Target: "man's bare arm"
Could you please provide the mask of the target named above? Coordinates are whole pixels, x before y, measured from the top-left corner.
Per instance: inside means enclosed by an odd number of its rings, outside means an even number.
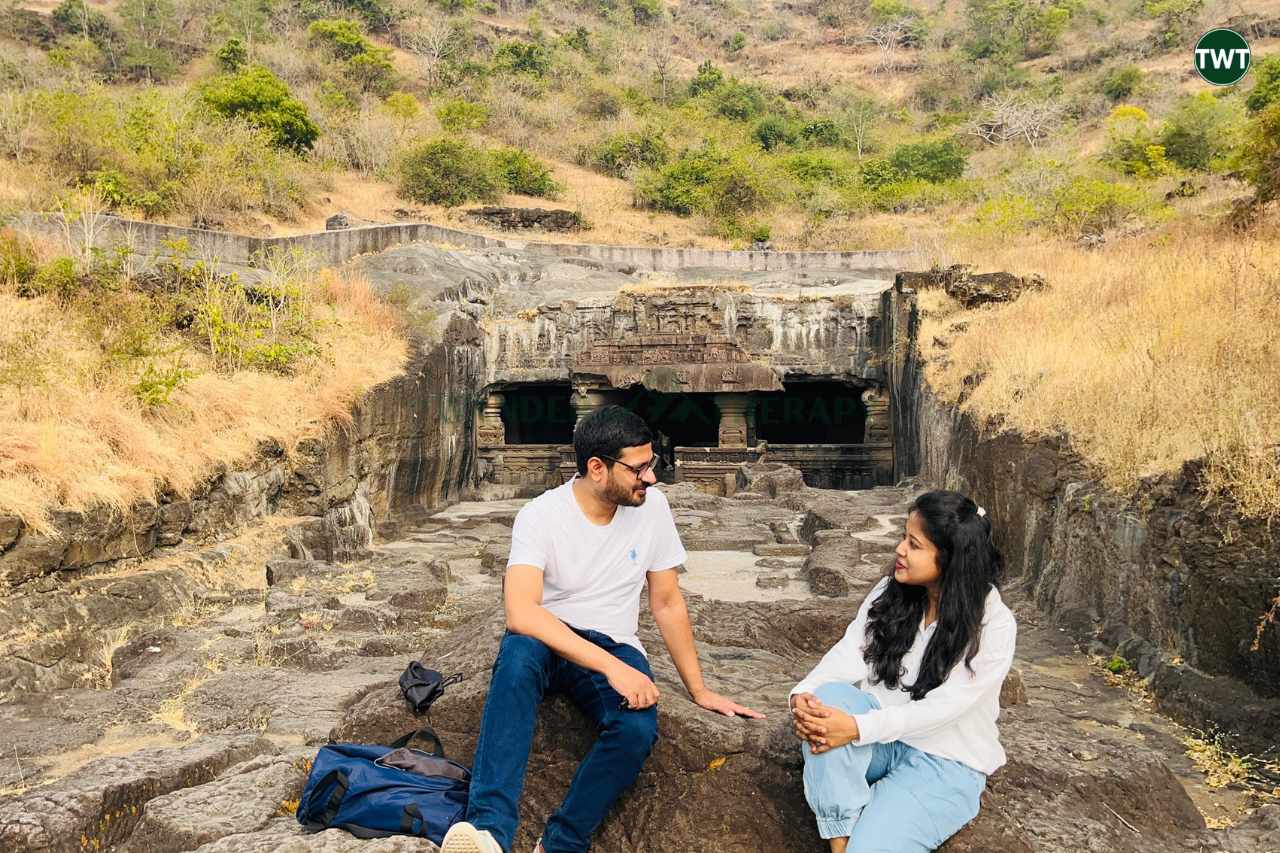
[[[507,627],[510,631],[537,639],[570,662],[604,675],[615,690],[626,699],[632,708],[646,708],[658,701],[658,689],[648,677],[598,646],[581,637],[542,606],[543,572],[530,565],[514,565],[508,568],[504,581],[504,597]]]
[[[761,714],[738,704],[708,689],[704,682],[697,654],[686,603],[678,585],[678,573],[675,569],[648,573],[648,579],[651,611],[678,672],[693,701],[701,707],[730,716],[738,715],[753,718],[764,718]]]

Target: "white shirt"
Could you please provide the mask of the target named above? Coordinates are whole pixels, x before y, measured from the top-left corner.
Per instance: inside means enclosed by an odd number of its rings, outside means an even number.
[[[903,742],[925,752],[958,761],[989,775],[1005,763],[1006,757],[998,737],[999,693],[1013,660],[1017,622],[994,587],[986,597],[979,650],[971,663],[972,673],[962,659],[953,667],[946,680],[920,700],[912,701],[908,692],[872,682],[863,654],[866,644],[867,615],[871,605],[889,585],[886,577],[869,593],[843,637],[790,693],[811,693],[824,682],[850,682],[876,698],[881,708],[854,716],[860,733],[858,744]],[[915,640],[901,662],[905,672],[898,685],[915,683],[927,644],[937,623],[918,630]]]
[[[649,572],[675,569],[686,561],[687,553],[681,544],[666,496],[658,488],[648,487],[645,503],[637,507],[619,506],[608,525],[598,525],[586,518],[573,495],[572,480],[533,499],[520,510],[514,522],[508,566],[530,565],[543,571],[542,606],[569,626],[602,632],[618,642],[629,644],[645,653],[637,636],[640,594]]]

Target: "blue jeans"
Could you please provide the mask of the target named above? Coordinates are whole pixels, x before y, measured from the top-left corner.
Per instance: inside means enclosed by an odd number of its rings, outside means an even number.
[[[958,761],[932,755],[898,741],[865,745],[850,744],[815,756],[803,742],[805,795],[817,819],[819,833],[823,839],[849,837],[849,850],[859,853],[923,853],[934,850],[977,815],[987,776]],[[820,686],[814,693],[823,703],[855,715],[880,707],[875,698],[849,683],[831,683]]]
[[[657,737],[657,706],[637,711],[620,709],[622,698],[602,675],[564,660],[542,642],[528,636],[507,632],[501,641],[485,703],[471,781],[467,820],[479,829],[488,830],[505,851],[510,851],[518,820],[518,808],[539,705],[546,694],[563,691],[599,728],[599,737],[578,768],[562,806],[548,819],[542,838],[545,853],[584,853],[589,850],[591,836],[620,794],[631,785],[648,756]],[[639,650],[596,631],[573,629],[576,633],[651,678],[648,661]]]

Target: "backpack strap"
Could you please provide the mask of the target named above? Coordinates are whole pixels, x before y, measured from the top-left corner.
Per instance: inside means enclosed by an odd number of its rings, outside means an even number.
[[[321,822],[324,827],[330,827],[340,808],[341,804],[347,793],[349,785],[348,775],[339,770],[333,770],[323,779],[317,787],[323,787],[331,777],[335,779],[335,786],[328,800],[324,811],[321,817]]]
[[[426,825],[420,808],[417,803],[410,803],[403,808],[399,830],[401,834],[413,836],[420,836]]]
[[[405,747],[416,738],[422,738],[434,747],[429,753],[443,759],[445,755],[443,744],[431,727],[424,727],[406,734],[387,745],[393,749]]]

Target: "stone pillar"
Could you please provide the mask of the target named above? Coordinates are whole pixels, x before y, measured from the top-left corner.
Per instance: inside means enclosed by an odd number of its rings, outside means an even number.
[[[749,397],[745,415],[746,422],[747,446],[752,448],[756,447],[758,440],[756,425],[756,399]]]
[[[604,392],[578,387],[571,396],[571,404],[576,413],[575,427],[590,413],[606,405],[609,401],[607,396]]]
[[[479,416],[477,428],[477,446],[499,446],[505,444],[505,428],[501,413],[504,396],[501,392],[489,392],[486,398]]]
[[[747,418],[746,414],[749,400],[745,393],[720,393],[715,395],[715,401],[720,413],[718,437],[718,446],[722,448],[730,447],[737,448],[747,448]]]
[[[891,439],[889,409],[889,402],[886,394],[882,393],[880,389],[873,387],[863,391],[861,396],[866,412],[863,441],[867,443],[889,443]]]

